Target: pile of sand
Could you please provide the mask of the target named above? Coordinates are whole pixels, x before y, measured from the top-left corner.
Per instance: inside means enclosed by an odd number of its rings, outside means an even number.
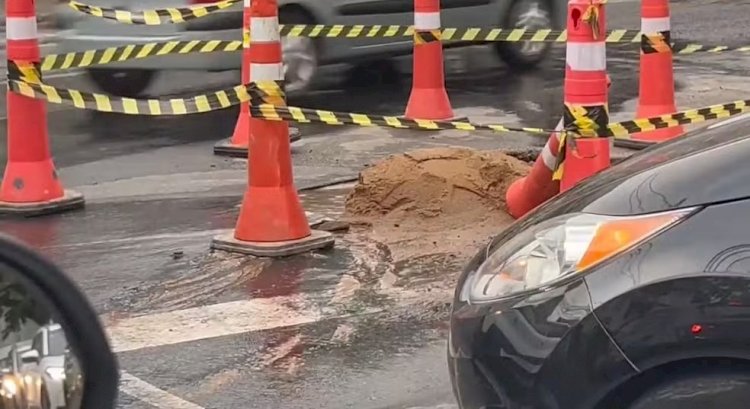
[[[424,258],[447,257],[459,264],[472,255],[490,238],[514,221],[505,209],[505,193],[511,183],[528,172],[529,164],[497,151],[478,151],[464,148],[446,147],[421,150],[390,156],[362,172],[358,182],[347,198],[345,206],[345,219],[356,224],[369,226],[367,235],[387,247],[394,262]]]
[[[527,173],[529,168],[527,164],[500,151],[482,151],[453,147],[444,147],[416,151],[390,156],[361,173],[357,185],[346,200],[346,214],[354,219],[386,217],[390,219],[417,218],[421,219],[446,218],[468,221],[474,217],[505,211],[505,193],[511,182]]]
[[[530,165],[499,151],[479,151],[463,148],[445,147],[421,150],[391,156],[361,172],[358,182],[347,198],[344,218],[355,225],[352,233],[376,242],[378,250],[387,253],[386,259],[394,267],[380,281],[387,287],[413,287],[421,290],[441,289],[449,291],[466,261],[478,251],[488,240],[514,221],[505,209],[505,196],[507,188],[516,179],[527,174]]]

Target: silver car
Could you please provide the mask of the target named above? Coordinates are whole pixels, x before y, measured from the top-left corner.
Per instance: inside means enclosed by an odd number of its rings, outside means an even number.
[[[71,9],[61,0],[57,14],[60,52],[80,51],[147,42],[205,40],[241,40],[242,3],[198,19],[179,24],[169,24],[154,26],[128,25],[83,14]],[[357,64],[376,59],[394,57],[410,53],[413,47],[411,38],[345,39],[317,39],[284,37],[282,41],[287,92],[293,93],[305,91],[313,84],[320,67],[340,63]],[[565,23],[567,0],[442,0],[442,26],[447,27],[492,27],[537,29],[544,28],[561,29]],[[282,24],[413,25],[413,0],[279,0],[279,17]],[[159,70],[189,70],[212,71],[237,70],[241,66],[240,52],[162,56],[97,67],[87,70],[91,78],[106,93],[124,96],[138,95],[148,86]],[[501,58],[513,68],[521,69],[533,67],[543,60],[549,50],[550,43],[510,43],[498,42],[493,45]],[[211,3],[216,0],[87,0],[91,5],[130,10],[188,6],[201,3]]]

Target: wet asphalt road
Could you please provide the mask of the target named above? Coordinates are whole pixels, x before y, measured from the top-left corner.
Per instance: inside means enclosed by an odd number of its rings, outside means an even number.
[[[139,348],[116,347],[125,374],[119,407],[124,408],[407,408],[455,408],[446,373],[444,342],[448,293],[435,294],[430,300],[412,299],[402,293],[382,290],[379,281],[389,267],[387,257],[364,238],[341,237],[334,252],[310,254],[272,263],[207,251],[211,236],[234,225],[245,179],[245,161],[213,157],[212,144],[231,134],[237,112],[231,110],[181,118],[147,118],[100,114],[50,106],[49,122],[54,157],[66,186],[84,192],[89,203],[85,211],[31,220],[0,220],[0,231],[23,238],[59,263],[79,284],[109,326],[140,316],[158,315],[160,326],[173,325],[176,331],[159,338],[143,335]],[[510,73],[485,47],[449,53],[447,84],[456,113],[478,121],[553,127],[557,121],[562,93],[562,52],[558,48],[540,69],[526,74]],[[296,182],[300,189],[354,176],[368,163],[390,153],[445,144],[523,150],[543,144],[545,138],[515,134],[499,135],[451,131],[427,133],[314,126],[303,126],[304,139],[293,146]],[[678,103],[683,108],[747,97],[748,56],[725,55],[690,57],[677,61]],[[750,12],[750,1],[673,1],[674,38],[727,45],[750,43],[743,16]],[[407,72],[373,87],[378,75],[359,73],[361,85],[330,84],[290,104],[324,109],[400,115],[410,87]],[[614,118],[632,116],[637,90],[637,50],[616,45],[609,50],[609,70],[613,80],[610,107]],[[193,74],[162,76],[149,95],[191,94],[233,83],[237,73]],[[253,312],[241,329],[214,326],[197,335],[179,331],[208,305],[231,314],[248,307]],[[336,217],[345,188],[325,194],[311,192],[302,198],[312,217]],[[625,2],[608,6],[610,28],[638,28],[637,3]],[[73,74],[49,79],[58,86],[92,89],[84,76]],[[289,308],[282,316],[292,322],[274,320],[275,312],[257,301],[272,299]],[[346,293],[347,277],[357,277],[357,291]],[[142,333],[157,330],[143,324]]]

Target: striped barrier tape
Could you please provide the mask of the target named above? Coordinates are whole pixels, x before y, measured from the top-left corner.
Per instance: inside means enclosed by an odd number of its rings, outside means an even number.
[[[155,99],[139,99],[123,97],[115,97],[107,95],[54,87],[43,83],[38,64],[9,61],[8,68],[8,87],[14,92],[32,98],[45,100],[52,103],[72,105],[77,108],[104,112],[152,116],[173,115],[187,115],[224,109],[246,102],[256,105],[271,102],[278,103],[283,100],[285,93],[282,84],[271,81],[246,85],[239,85],[225,89],[185,98]]]
[[[518,127],[499,124],[476,124],[464,121],[441,121],[414,119],[357,113],[349,113],[281,106],[278,101],[283,102],[284,91],[280,83],[272,81],[257,82],[188,98],[166,99],[137,99],[111,96],[54,87],[41,83],[41,76],[34,65],[11,62],[14,66],[9,69],[9,88],[13,91],[32,98],[45,100],[52,103],[72,105],[77,108],[134,115],[185,115],[223,109],[249,101],[251,112],[256,117],[277,121],[286,120],[301,123],[320,123],[330,125],[350,125],[368,127],[386,127],[399,129],[483,131],[500,132],[520,132],[538,135],[547,135],[554,132],[561,132],[574,137],[611,137],[625,139],[631,134],[731,117],[750,110],[750,99],[742,100],[683,111],[677,113],[608,124],[604,130],[599,126],[559,131],[533,127]]]
[[[243,41],[205,40],[195,40],[191,41],[175,41],[138,44],[84,51],[47,55],[42,60],[40,69],[44,72],[89,67],[152,57],[179,54],[226,52],[239,52],[243,47]],[[714,46],[686,43],[682,44],[673,43],[672,48],[674,55],[692,54],[700,52],[716,53],[730,51],[750,52],[750,46],[729,47],[725,46]],[[419,32],[420,41],[429,42],[435,35],[428,32]],[[659,52],[665,48],[650,47],[645,53],[652,53]]]
[[[291,37],[326,38],[376,38],[409,37],[415,35],[414,26],[385,25],[280,25],[280,35]],[[482,28],[473,27],[457,28],[442,28],[438,30],[443,41],[494,42],[521,42],[525,41],[540,42],[567,42],[567,31],[547,29],[531,30],[521,28],[517,29],[506,29],[494,27]],[[606,41],[612,43],[640,43],[642,33],[638,30],[619,29],[607,31]]]
[[[158,42],[105,48],[80,52],[73,52],[61,54],[54,54],[46,56],[42,59],[40,68],[42,72],[46,72],[108,64],[165,55],[179,54],[225,52],[240,51],[243,47],[243,41],[197,40],[191,41],[180,41]]]
[[[599,135],[601,130],[607,130],[609,122],[609,111],[607,105],[600,105],[588,106],[576,105],[564,103],[563,123],[565,129],[570,131],[560,135],[555,170],[553,173],[553,180],[562,180],[565,159],[567,154],[566,145],[575,146],[575,137],[569,138],[569,135]]]
[[[716,119],[727,118],[750,110],[750,99],[682,111],[677,113],[606,124],[609,115],[607,106],[586,107],[566,105],[566,128],[561,132],[577,137],[612,137],[626,140],[631,134],[703,122]],[[263,118],[271,120],[286,120],[304,123],[322,123],[334,125],[380,126],[405,129],[440,130],[458,130],[475,131],[482,130],[500,132],[518,132],[547,135],[556,131],[530,127],[510,127],[503,125],[482,125],[461,121],[410,120],[401,118],[354,113],[346,113],[289,107],[279,107],[275,110],[265,103],[262,110],[258,107],[251,107]],[[251,94],[257,94],[257,99],[263,100],[266,95],[276,95],[281,91],[279,83],[265,81],[250,83],[258,85],[252,88]]]
[[[733,51],[747,52],[750,51],[750,46],[746,45],[734,46],[727,46],[707,45],[692,43],[681,41],[672,41],[670,31],[658,32],[660,33],[642,35],[641,44],[641,50],[644,54],[661,53],[667,53],[671,52],[675,55],[685,55],[697,53],[717,53]]]
[[[641,51],[643,54],[662,53],[667,53],[674,52],[671,40],[671,35],[670,31],[663,31],[658,33],[646,35],[642,35],[641,42]]]
[[[148,25],[175,24],[203,17],[216,11],[228,8],[242,1],[243,0],[224,0],[211,4],[177,8],[168,8],[134,11],[103,7],[91,5],[79,2],[75,0],[68,1],[68,6],[79,12],[93,16],[116,21],[125,24]]]
[[[479,124],[463,121],[443,121],[412,119],[407,119],[400,117],[338,112],[294,107],[279,107],[272,104],[250,106],[251,116],[276,121],[289,121],[299,123],[318,123],[337,126],[350,125],[365,127],[384,127],[400,129],[429,130],[449,130],[507,132],[519,132],[537,135],[548,135],[555,132],[566,134],[576,138],[584,136],[571,129],[559,131],[530,127],[517,127],[498,124]],[[609,124],[602,137],[612,137],[626,140],[632,134],[689,124],[699,123],[715,119],[726,118],[750,111],[750,100],[739,100],[734,102],[650,118],[644,118]]]
[[[438,41],[493,42],[548,42],[563,43],[567,41],[567,31],[546,29],[535,30],[519,29],[484,28],[444,28],[437,30],[415,32],[414,26],[382,25],[280,25],[280,36],[295,37],[322,38],[353,38],[414,37],[416,42],[423,43]],[[605,38],[606,43],[620,43],[641,44],[644,53],[668,52],[671,44],[671,49],[674,54],[684,55],[702,52],[750,51],[750,46],[746,45],[736,46],[728,46],[706,45],[687,42],[672,42],[661,33],[643,34],[640,30],[617,29],[608,31]]]
[[[10,90],[19,94],[32,98],[45,100],[51,103],[70,105],[76,108],[103,112],[153,116],[170,115],[187,115],[208,112],[227,108],[251,100],[247,87],[243,85],[186,98],[160,99],[137,99],[112,96],[69,89],[64,89],[50,86],[46,84],[37,84],[29,83],[18,80],[9,80],[8,85]]]
[[[243,47],[243,41],[205,40],[195,40],[191,41],[176,41],[145,43],[59,54],[53,54],[43,57],[41,64],[41,71],[46,72],[60,70],[89,67],[152,57],[179,54],[226,52],[239,52]],[[706,45],[687,43],[672,43],[672,50],[675,55],[695,54],[700,52],[715,53],[733,51],[750,52],[750,46],[739,46],[735,47]],[[649,36],[648,45],[642,45],[643,53],[667,52],[668,48],[651,44],[659,40]],[[419,32],[414,34],[420,38],[416,42],[424,42],[435,41],[440,34],[429,32]],[[244,41],[250,41],[246,37]]]

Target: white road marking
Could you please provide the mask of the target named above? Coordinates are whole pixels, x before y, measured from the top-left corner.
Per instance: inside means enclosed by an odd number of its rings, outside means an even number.
[[[198,405],[180,398],[168,392],[158,388],[126,372],[122,372],[120,379],[120,391],[160,409],[205,409]]]
[[[289,306],[299,303],[299,297],[288,297],[284,296],[224,303],[144,316],[122,319],[103,317],[113,350],[117,352],[122,352],[200,340],[205,339],[317,322],[323,318],[322,312],[304,308],[296,309]]]

